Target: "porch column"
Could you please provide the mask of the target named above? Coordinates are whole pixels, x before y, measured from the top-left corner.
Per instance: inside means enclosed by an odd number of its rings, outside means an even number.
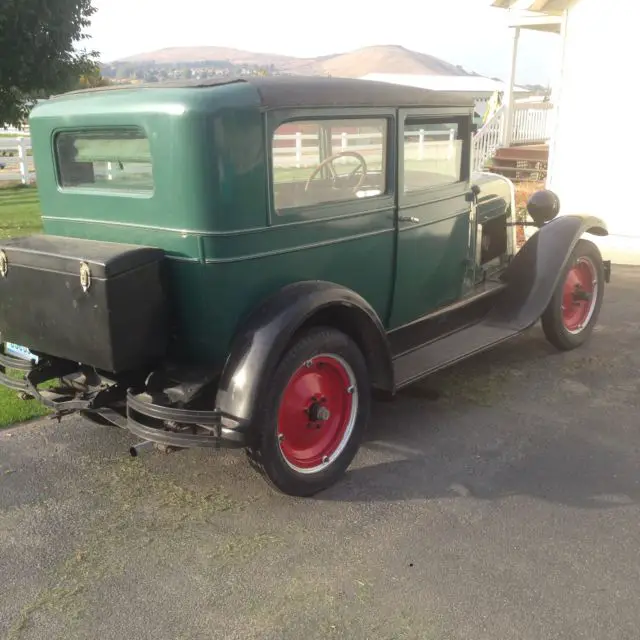
[[[548,134],[549,154],[547,170],[546,188],[553,189],[553,183],[555,175],[554,164],[555,164],[556,144],[558,133],[558,125],[562,99],[562,92],[564,80],[566,63],[566,52],[568,17],[568,11],[566,10],[562,13],[561,32],[560,30],[561,43],[560,52],[558,65],[551,92],[551,99],[552,109],[548,124]]]
[[[503,100],[504,110],[504,116],[502,134],[502,146],[510,146],[512,137],[514,118],[514,92],[516,73],[519,40],[520,36],[520,27],[516,26],[513,30],[513,36],[512,51],[508,83]]]

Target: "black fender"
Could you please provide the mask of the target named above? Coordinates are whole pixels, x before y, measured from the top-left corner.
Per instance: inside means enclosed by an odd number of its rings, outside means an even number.
[[[517,332],[523,331],[537,322],[548,305],[571,255],[579,239],[586,233],[601,236],[609,235],[606,223],[599,218],[588,215],[563,215],[557,217],[540,228],[524,245],[514,257],[502,276],[502,280],[507,283],[507,287],[490,313],[487,322],[493,325],[506,326]]]
[[[384,327],[375,311],[364,298],[348,288],[334,283],[322,281],[303,281],[286,286],[270,297],[250,314],[235,336],[219,382],[216,405],[223,413],[232,416],[240,421],[251,421],[263,384],[267,383],[271,373],[280,360],[296,332],[305,326],[318,325],[329,325],[345,331],[358,343],[367,361],[374,388],[392,392],[394,386],[391,353]]]

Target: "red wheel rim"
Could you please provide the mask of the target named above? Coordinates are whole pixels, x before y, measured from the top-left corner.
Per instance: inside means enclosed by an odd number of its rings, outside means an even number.
[[[348,443],[355,424],[358,405],[358,396],[354,373],[349,365],[337,355],[321,354],[303,363],[291,377],[282,395],[278,415],[278,441],[283,458],[290,467],[301,473],[315,473],[329,466],[340,454]]]
[[[597,271],[592,261],[586,257],[581,257],[574,264],[569,271],[563,287],[562,316],[564,326],[569,333],[576,334],[582,331],[588,324],[593,314],[597,298]]]

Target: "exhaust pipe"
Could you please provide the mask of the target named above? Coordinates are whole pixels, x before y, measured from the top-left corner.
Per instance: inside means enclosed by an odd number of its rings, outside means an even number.
[[[181,448],[163,444],[156,443],[151,441],[142,441],[130,447],[129,452],[131,457],[137,457],[146,451],[154,449],[166,454],[181,450]]]
[[[137,457],[144,452],[152,450],[154,447],[154,443],[151,441],[142,441],[130,447],[129,452],[132,457]]]

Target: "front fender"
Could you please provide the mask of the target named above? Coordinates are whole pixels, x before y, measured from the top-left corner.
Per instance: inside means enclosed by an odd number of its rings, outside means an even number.
[[[539,229],[518,252],[502,276],[508,286],[487,319],[491,324],[509,327],[515,331],[523,331],[535,323],[541,316],[548,305],[558,284],[574,248],[584,233],[602,236],[608,235],[608,230],[605,222],[599,218],[587,215],[563,215],[554,219]]]
[[[368,362],[373,368],[374,385],[384,389],[393,389],[393,377],[390,350],[383,325],[374,310],[360,295],[343,286],[323,281],[305,281],[286,286],[268,299],[254,311],[236,334],[220,380],[215,406],[224,413],[243,421],[251,420],[263,384],[268,382],[271,373],[282,357],[292,337],[299,328],[313,317],[329,310],[337,310],[341,318],[349,319],[349,326],[354,327]]]

